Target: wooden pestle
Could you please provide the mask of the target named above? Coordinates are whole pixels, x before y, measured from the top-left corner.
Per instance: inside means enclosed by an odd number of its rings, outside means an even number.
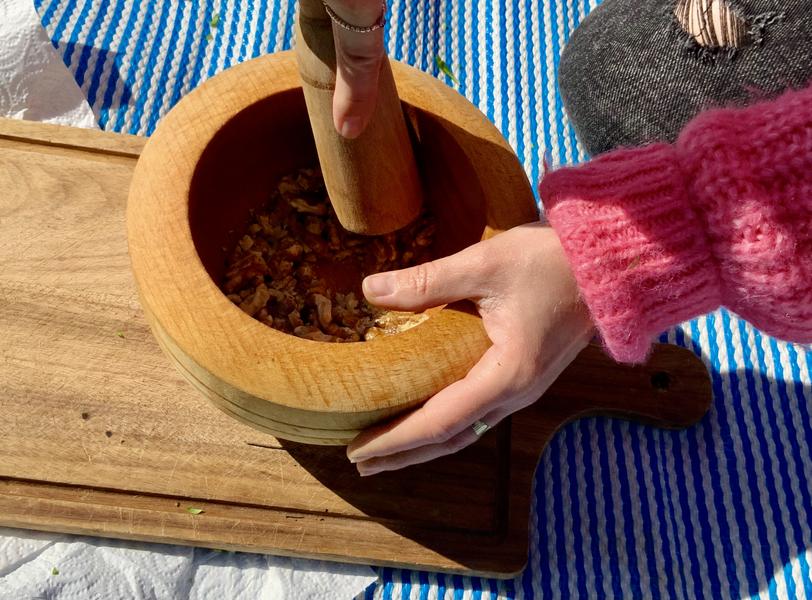
[[[419,215],[422,203],[422,193],[418,171],[409,135],[388,59],[382,60],[376,109],[367,127],[357,139],[344,139],[333,126],[332,102],[336,79],[336,56],[331,21],[320,0],[300,0],[296,48],[296,55],[309,117],[324,178],[329,195],[340,222],[348,231],[371,235],[389,233],[407,225]]]

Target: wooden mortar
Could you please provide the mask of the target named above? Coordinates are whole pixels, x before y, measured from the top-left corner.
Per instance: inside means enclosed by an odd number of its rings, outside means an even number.
[[[130,256],[143,307],[156,338],[179,370],[215,404],[235,417],[277,437],[316,444],[346,444],[367,426],[417,405],[465,374],[491,345],[480,320],[467,303],[437,311],[429,320],[406,332],[361,343],[332,344],[306,340],[276,331],[243,313],[220,290],[226,252],[242,233],[250,210],[265,203],[280,176],[317,162],[294,53],[284,52],[246,62],[212,78],[188,95],[164,118],[143,151],[132,180],[127,213]],[[433,256],[447,255],[501,231],[538,218],[529,182],[514,152],[487,118],[460,95],[431,76],[394,61],[391,68],[414,138],[414,147],[426,203],[437,222]]]

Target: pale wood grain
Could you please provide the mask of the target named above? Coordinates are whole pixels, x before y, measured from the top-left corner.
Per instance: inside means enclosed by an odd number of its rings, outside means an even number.
[[[123,156],[133,158],[138,157],[146,141],[143,137],[124,134],[110,137],[107,133],[94,129],[67,128],[44,123],[38,123],[36,129],[31,127],[30,122],[13,119],[5,119],[0,139],[0,145],[6,146],[8,142],[32,145],[37,153],[49,152],[49,148],[63,148],[69,150],[75,150],[80,149],[93,154],[99,154],[107,160],[115,156]]]
[[[531,482],[538,458],[555,431],[568,420],[588,414],[619,413],[641,416],[662,426],[686,426],[702,417],[711,398],[705,367],[687,351],[659,346],[648,365],[633,369],[616,367],[597,348],[588,348],[539,403],[515,416],[464,452],[415,468],[365,479],[358,477],[340,449],[281,441],[240,423],[214,408],[177,373],[156,345],[140,309],[127,258],[124,217],[127,188],[135,162],[99,161],[98,156],[117,144],[115,135],[91,152],[99,135],[0,120],[0,140],[9,126],[23,142],[13,147],[0,146],[0,401],[0,525],[403,567],[508,576],[522,569],[527,556]],[[654,373],[668,374],[668,389],[658,390],[650,384]],[[189,506],[205,509],[198,517],[185,512]],[[59,154],[49,152],[55,141],[62,149]]]

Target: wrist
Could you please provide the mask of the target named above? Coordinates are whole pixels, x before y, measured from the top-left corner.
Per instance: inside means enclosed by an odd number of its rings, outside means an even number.
[[[721,303],[721,288],[716,264],[699,218],[689,201],[687,188],[672,146],[659,144],[637,149],[612,152],[580,167],[556,171],[545,177],[540,187],[547,218],[558,233],[584,300],[604,342],[613,358],[626,362],[641,362],[647,354],[653,337],[674,324],[714,309]]]

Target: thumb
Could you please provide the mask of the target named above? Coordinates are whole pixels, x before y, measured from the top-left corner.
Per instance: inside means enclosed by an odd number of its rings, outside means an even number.
[[[368,301],[375,305],[396,310],[419,311],[464,299],[478,299],[482,292],[481,264],[477,259],[476,253],[469,249],[453,255],[405,269],[377,274],[366,277],[362,284],[362,289]]]

